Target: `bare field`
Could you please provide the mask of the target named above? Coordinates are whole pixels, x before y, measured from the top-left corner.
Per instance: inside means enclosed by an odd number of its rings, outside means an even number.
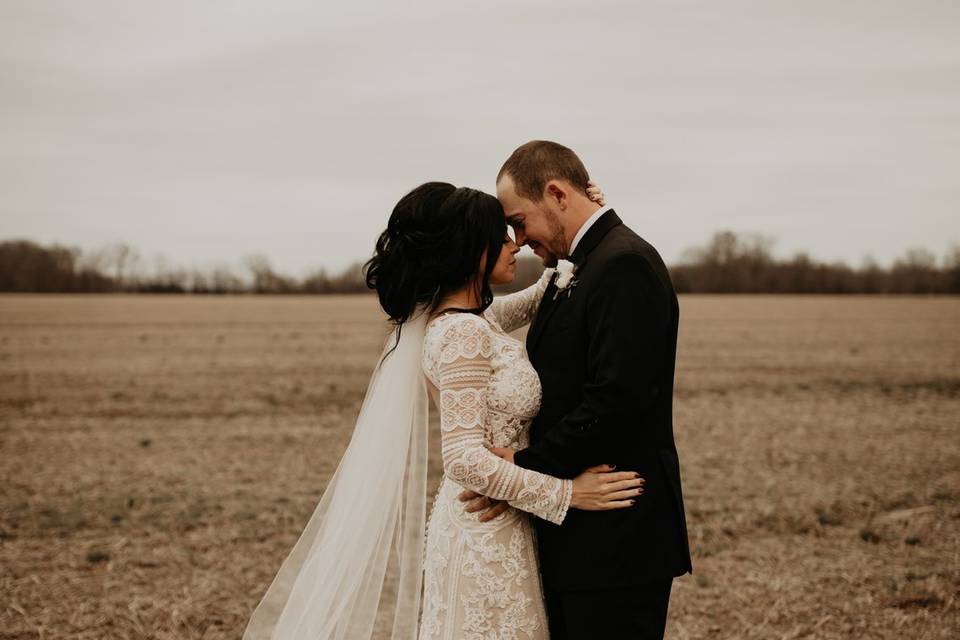
[[[342,452],[386,330],[372,297],[218,297],[0,295],[0,640],[54,638],[240,638],[246,619],[304,525]],[[960,298],[697,296],[681,298],[681,340],[674,407],[695,572],[674,582],[668,638],[957,638],[960,625]]]

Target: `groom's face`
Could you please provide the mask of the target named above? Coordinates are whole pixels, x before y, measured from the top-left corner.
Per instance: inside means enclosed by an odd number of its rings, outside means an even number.
[[[508,223],[514,231],[516,242],[519,246],[528,245],[547,267],[556,267],[559,258],[565,258],[567,250],[563,226],[557,213],[550,208],[548,198],[542,198],[539,203],[520,196],[516,193],[513,181],[509,175],[504,175],[497,185],[497,196],[503,206]]]

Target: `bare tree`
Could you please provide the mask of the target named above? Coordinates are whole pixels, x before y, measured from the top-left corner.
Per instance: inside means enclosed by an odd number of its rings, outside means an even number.
[[[951,247],[946,256],[944,262],[944,268],[946,279],[946,287],[948,292],[953,293],[960,293],[960,244]]]
[[[297,291],[298,287],[290,278],[278,274],[274,272],[267,257],[261,254],[251,254],[246,257],[244,261],[253,278],[253,289],[255,293],[288,293]]]
[[[115,243],[102,248],[101,253],[105,267],[112,271],[113,277],[118,289],[122,290],[126,289],[126,285],[125,272],[130,260],[137,253],[130,246],[124,243]]]

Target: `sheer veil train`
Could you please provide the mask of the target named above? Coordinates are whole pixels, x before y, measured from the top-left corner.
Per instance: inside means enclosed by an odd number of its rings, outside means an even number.
[[[396,640],[415,640],[417,633],[426,513],[426,479],[428,423],[428,396],[420,362],[428,314],[422,310],[388,336],[364,398],[349,445],[308,523],[248,622],[242,640],[370,640],[375,631]]]

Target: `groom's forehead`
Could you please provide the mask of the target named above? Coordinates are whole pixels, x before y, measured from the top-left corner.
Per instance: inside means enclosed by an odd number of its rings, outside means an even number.
[[[523,208],[521,203],[517,201],[501,200],[504,210],[504,214],[508,223],[514,223],[518,218],[526,213]]]
[[[512,199],[516,198],[515,184],[512,178],[509,174],[503,174],[496,183],[497,196],[502,199],[506,197],[507,198]]]

